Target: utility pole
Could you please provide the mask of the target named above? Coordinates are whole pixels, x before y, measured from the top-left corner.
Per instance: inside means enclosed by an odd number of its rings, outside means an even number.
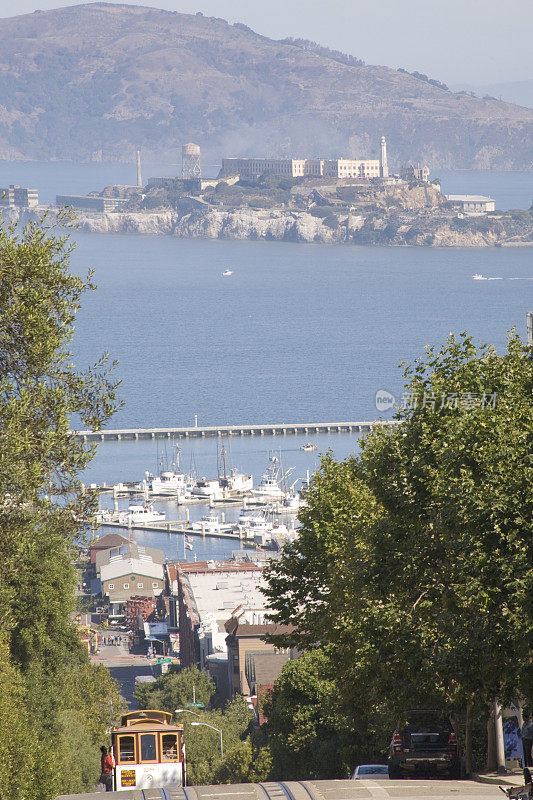
[[[496,738],[497,774],[505,774],[507,771],[506,766],[505,749],[503,727],[503,717],[501,704],[498,699],[495,699],[494,704],[494,719]]]
[[[533,348],[533,312],[526,312],[526,343],[528,347]]]

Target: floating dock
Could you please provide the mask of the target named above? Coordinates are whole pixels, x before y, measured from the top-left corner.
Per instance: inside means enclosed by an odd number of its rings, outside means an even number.
[[[198,530],[182,526],[191,524],[186,520],[181,521],[173,521],[157,523],[134,524],[130,525],[122,523],[109,521],[104,521],[96,523],[95,527],[109,527],[131,531],[139,530],[171,534],[184,534],[196,536],[201,538],[206,537],[225,538],[239,541],[245,538],[238,533],[228,532],[218,532],[206,530]]]
[[[101,441],[196,438],[235,436],[251,436],[302,435],[369,432],[378,427],[391,427],[398,424],[396,420],[377,420],[375,421],[342,422],[256,425],[203,426],[183,427],[103,430],[99,431],[83,430],[74,432],[77,437],[87,441]]]

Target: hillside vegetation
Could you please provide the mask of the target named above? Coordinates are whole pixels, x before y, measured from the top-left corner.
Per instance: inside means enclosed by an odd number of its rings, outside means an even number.
[[[356,59],[301,40],[273,41],[240,24],[232,25],[221,19],[125,5],[91,3],[0,20],[0,154],[1,158],[100,160],[131,159],[137,146],[148,157],[177,159],[180,145],[187,140],[199,141],[209,162],[225,154],[312,155],[354,154],[377,157],[379,137],[386,134],[393,165],[420,160],[434,167],[526,169],[533,167],[533,111],[493,99],[481,99],[449,91],[437,81],[380,66],[368,66]]]

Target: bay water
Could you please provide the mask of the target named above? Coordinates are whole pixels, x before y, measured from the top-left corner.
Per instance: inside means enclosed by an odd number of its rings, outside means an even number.
[[[439,345],[450,332],[468,331],[476,341],[491,343],[503,351],[510,327],[525,332],[525,312],[533,309],[533,254],[530,248],[386,248],[241,241],[180,240],[169,237],[82,234],[74,231],[73,269],[82,273],[93,267],[98,290],[87,294],[77,319],[73,353],[76,364],[82,369],[107,351],[120,361],[116,371],[124,404],[109,424],[114,428],[194,425],[195,414],[199,425],[358,421],[393,416],[376,410],[376,392],[384,389],[400,400],[404,386],[399,363],[423,355],[425,345]],[[231,463],[260,480],[270,450],[276,450],[294,480],[317,467],[319,454],[329,449],[339,458],[358,449],[356,435],[334,434],[329,436],[233,438],[229,444]],[[84,193],[110,183],[131,182],[134,170],[126,165],[27,165],[0,163],[0,185],[7,183],[36,186],[47,201],[57,192]],[[89,483],[139,479],[173,457],[169,443],[154,441],[102,443],[84,478]],[[529,207],[533,173],[442,173],[443,191],[491,194],[499,207]],[[182,462],[187,471],[192,465],[199,475],[217,475],[217,441],[205,439],[183,443]],[[164,549],[168,557],[183,557],[182,536],[136,532],[136,540]],[[236,548],[235,543],[206,537],[194,548],[197,557],[223,557]],[[308,438],[318,445],[318,453],[304,453],[299,448]],[[170,520],[182,512],[162,501]],[[476,272],[495,280],[472,280]],[[177,174],[163,165],[156,172]],[[233,270],[229,278],[220,274],[227,269]]]

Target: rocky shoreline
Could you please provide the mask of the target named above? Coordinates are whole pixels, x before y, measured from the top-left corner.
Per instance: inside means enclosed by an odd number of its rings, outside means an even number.
[[[181,238],[281,241],[288,242],[369,245],[404,246],[457,247],[533,246],[533,214],[526,213],[518,220],[508,215],[461,218],[440,213],[437,209],[406,211],[393,217],[386,214],[369,216],[349,215],[340,220],[322,219],[304,211],[277,209],[264,210],[243,207],[230,210],[209,209],[184,213],[171,210],[128,212],[97,212],[77,211],[75,225],[78,230],[91,233],[163,235]],[[58,224],[58,209],[41,206],[31,210],[8,207],[1,208],[1,219],[4,223],[38,221],[46,214],[46,225]]]

